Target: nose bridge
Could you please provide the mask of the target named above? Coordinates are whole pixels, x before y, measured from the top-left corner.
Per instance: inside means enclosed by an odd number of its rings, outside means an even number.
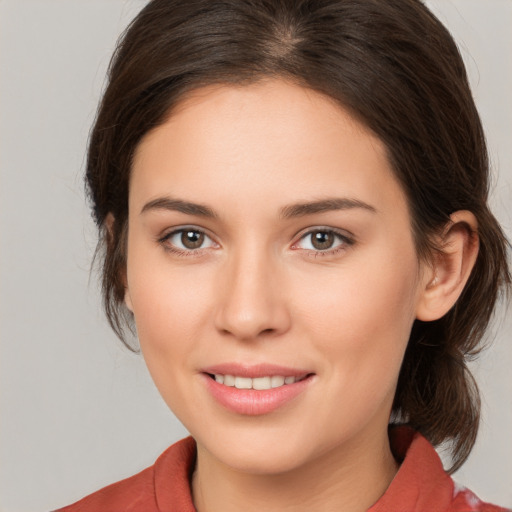
[[[217,329],[224,333],[229,333],[239,339],[253,339],[261,335],[277,334],[286,331],[289,326],[289,313],[281,284],[282,284],[277,257],[269,247],[263,247],[253,239],[233,250],[227,259],[221,277],[221,289],[219,305],[216,317]]]

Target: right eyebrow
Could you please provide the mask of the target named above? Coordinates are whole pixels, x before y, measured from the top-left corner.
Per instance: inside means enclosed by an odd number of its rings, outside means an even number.
[[[219,216],[210,207],[196,203],[168,197],[162,197],[150,201],[144,205],[140,213],[141,214],[153,210],[164,210],[175,211],[190,215],[209,218],[216,218]]]
[[[286,206],[281,210],[281,217],[287,219],[298,217],[302,217],[318,213],[340,210],[347,210],[359,208],[373,213],[377,212],[376,208],[364,202],[357,199],[333,197],[317,201],[294,204]]]

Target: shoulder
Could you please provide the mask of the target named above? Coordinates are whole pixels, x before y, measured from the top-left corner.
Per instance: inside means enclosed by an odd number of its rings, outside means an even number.
[[[507,512],[507,509],[485,503],[469,490],[454,483],[451,477],[444,469],[440,458],[436,451],[429,441],[419,433],[405,427],[397,427],[390,432],[390,440],[391,448],[395,457],[401,464],[398,472],[387,490],[374,506],[370,508],[369,512],[431,512],[435,511],[444,512]]]
[[[470,490],[454,482],[454,488],[452,510],[455,512],[511,512],[511,509],[506,509],[498,506],[483,502]]]
[[[154,495],[153,482],[154,467],[152,466],[139,473],[128,478],[110,485],[90,495],[71,505],[58,510],[57,512],[85,512],[103,510],[123,510],[127,511],[146,510],[149,512],[157,509]]]
[[[103,488],[73,504],[59,510],[55,512],[95,512],[101,510],[131,512],[155,512],[159,511],[158,503],[166,503],[166,507],[175,504],[180,511],[194,510],[192,504],[189,481],[195,462],[195,444],[192,438],[186,438],[174,444],[161,455],[154,464],[137,474]]]

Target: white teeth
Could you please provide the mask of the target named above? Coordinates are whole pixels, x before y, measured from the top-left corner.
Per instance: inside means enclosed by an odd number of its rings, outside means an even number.
[[[279,376],[272,376],[271,379],[271,387],[274,388],[284,385],[285,381],[285,377]]]
[[[235,385],[235,377],[231,375],[224,375],[224,385],[232,387],[236,386]]]
[[[256,390],[266,390],[271,388],[271,378],[269,377],[259,377],[261,378],[256,378],[252,379],[252,388]]]
[[[251,389],[252,387],[252,380],[251,378],[247,378],[235,376],[235,387],[238,389]]]
[[[215,374],[214,377],[216,382],[229,387],[235,387],[239,389],[267,390],[280,387],[286,385],[292,384],[302,379],[292,376],[285,377],[283,376],[267,376],[255,378],[251,378],[229,375]]]

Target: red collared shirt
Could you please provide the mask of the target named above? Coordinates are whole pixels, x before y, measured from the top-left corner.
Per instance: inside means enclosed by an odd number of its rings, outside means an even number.
[[[391,447],[396,458],[402,461],[400,468],[386,492],[367,512],[506,512],[506,509],[484,503],[469,490],[457,486],[443,468],[440,458],[432,446],[422,435],[407,428],[396,428],[391,431]],[[196,446],[193,438],[189,437],[171,446],[157,460],[154,465],[131,477],[104,488],[57,512],[196,512],[191,498],[190,479],[195,464]]]

